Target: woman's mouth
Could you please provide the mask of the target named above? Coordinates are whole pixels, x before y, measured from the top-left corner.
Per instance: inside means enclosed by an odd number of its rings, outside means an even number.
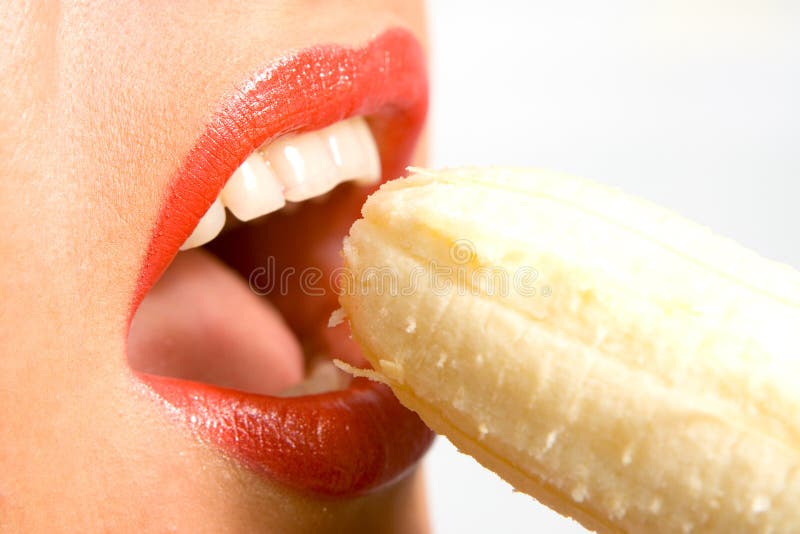
[[[295,52],[276,60],[244,83],[216,112],[170,183],[142,268],[132,307],[127,356],[135,373],[180,422],[189,426],[199,437],[258,472],[295,488],[332,496],[356,495],[381,487],[406,473],[426,450],[434,436],[414,414],[401,407],[386,386],[343,375],[330,364],[332,357],[365,366],[344,325],[329,327],[330,314],[339,307],[335,290],[341,242],[367,195],[382,181],[397,176],[409,162],[428,107],[424,55],[418,42],[405,30],[392,28],[358,48],[322,46]]]

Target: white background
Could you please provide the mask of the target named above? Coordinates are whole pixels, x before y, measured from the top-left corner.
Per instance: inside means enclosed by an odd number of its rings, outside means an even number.
[[[606,183],[658,202],[735,239],[769,257],[800,267],[800,2],[767,0],[719,1],[699,0],[643,1],[429,1],[432,63],[431,153],[433,166],[510,164],[558,169]],[[459,454],[447,441],[440,437],[426,461],[433,524],[436,534],[547,532],[584,532],[580,527],[519,494],[468,457]]]

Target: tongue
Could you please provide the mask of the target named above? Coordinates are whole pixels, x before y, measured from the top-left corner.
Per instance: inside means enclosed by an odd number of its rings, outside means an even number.
[[[300,345],[277,311],[265,300],[253,293],[241,277],[204,250],[192,250],[179,254],[159,281],[143,300],[132,321],[128,342],[129,360],[133,368],[138,371],[193,380],[260,394],[276,394],[301,381],[303,377],[303,354]]]

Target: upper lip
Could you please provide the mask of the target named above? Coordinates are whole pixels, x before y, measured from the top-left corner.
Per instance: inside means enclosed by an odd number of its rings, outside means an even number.
[[[242,84],[218,109],[170,182],[137,283],[130,316],[170,262],[231,175],[255,148],[287,132],[317,129],[354,115],[367,115],[380,149],[384,178],[395,177],[408,162],[425,118],[427,107],[427,82],[423,50],[414,37],[405,29],[393,28],[380,34],[361,47],[319,46],[294,52],[277,59]],[[432,434],[415,415],[402,407],[385,386],[357,378],[346,390],[295,398],[279,398],[240,392],[179,379],[141,375],[150,389],[171,406],[200,436],[270,477],[295,487],[329,495],[351,495],[375,489],[399,477],[413,465],[430,445]]]

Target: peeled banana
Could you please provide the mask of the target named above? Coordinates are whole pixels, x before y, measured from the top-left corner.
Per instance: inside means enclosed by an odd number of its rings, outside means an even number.
[[[659,207],[593,183],[553,173],[525,169],[467,168],[439,171],[415,169],[410,177],[387,183],[368,200],[343,247],[348,282],[342,284],[340,300],[354,336],[373,367],[373,377],[384,382],[431,427],[524,493],[600,532],[800,532],[800,272],[768,260]]]

